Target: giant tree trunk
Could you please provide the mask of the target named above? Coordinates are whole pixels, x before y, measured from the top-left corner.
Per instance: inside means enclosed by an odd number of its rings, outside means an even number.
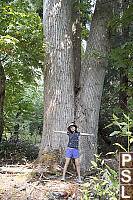
[[[81,167],[82,171],[88,170],[91,164],[90,161],[95,160],[94,154],[97,153],[97,136],[98,128],[99,112],[102,93],[105,73],[105,71],[107,64],[107,58],[102,58],[107,55],[109,47],[109,40],[108,23],[112,17],[112,4],[113,0],[112,1],[102,0],[97,0],[96,6],[91,25],[90,32],[87,44],[86,54],[88,54],[88,58],[84,60],[81,66],[80,85],[80,90],[77,97],[76,102],[76,123],[78,124],[80,131],[85,132],[93,133],[94,137],[81,136],[80,140],[81,158]],[[94,52],[101,55],[95,57]]]
[[[66,136],[58,134],[52,134],[53,130],[66,130],[67,124],[75,119],[80,131],[95,133],[92,139],[81,135],[80,142],[82,162],[81,167],[82,171],[86,171],[90,165],[90,161],[94,159],[94,155],[97,151],[97,139],[98,121],[100,104],[102,92],[106,63],[107,59],[101,57],[106,55],[109,47],[109,40],[107,28],[107,25],[112,16],[112,7],[110,2],[98,0],[92,22],[90,34],[88,41],[87,52],[89,53],[94,50],[98,50],[100,54],[100,58],[95,58],[89,55],[88,57],[82,65],[77,64],[80,60],[79,51],[80,53],[80,43],[74,39],[79,37],[79,31],[74,35],[72,31],[72,27],[78,27],[76,23],[72,26],[72,22],[78,22],[78,15],[73,18],[71,16],[72,6],[69,0],[57,0],[51,1],[44,1],[44,33],[46,37],[46,41],[48,42],[47,57],[45,61],[44,74],[44,120],[42,142],[38,158],[40,158],[43,151],[49,151],[55,149],[63,149],[62,157],[67,144]],[[78,90],[74,93],[75,89],[75,85],[78,85]],[[76,45],[79,50],[76,54]]]
[[[67,136],[62,134],[53,134],[53,130],[65,130],[69,123],[74,120],[74,76],[73,55],[72,42],[71,19],[71,1],[67,0],[49,0],[44,2],[44,32],[45,38],[48,43],[47,53],[47,57],[45,61],[44,72],[44,113],[43,132],[41,149],[39,154],[39,158],[43,151],[49,151],[55,149],[63,149],[62,158],[64,154],[67,143]]]
[[[0,62],[0,140],[1,142],[4,127],[2,126],[4,126],[3,123],[3,108],[4,104],[5,90],[5,80],[6,80],[4,71],[1,61]]]

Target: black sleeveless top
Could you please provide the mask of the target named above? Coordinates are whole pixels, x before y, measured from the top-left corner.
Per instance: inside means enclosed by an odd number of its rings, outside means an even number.
[[[73,148],[79,149],[78,148],[79,140],[80,132],[67,132],[67,134],[69,137],[68,147]]]

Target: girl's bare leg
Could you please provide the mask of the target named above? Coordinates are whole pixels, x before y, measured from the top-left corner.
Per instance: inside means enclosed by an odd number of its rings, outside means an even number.
[[[66,158],[65,167],[64,165],[63,174],[64,179],[65,177],[65,176],[67,169],[68,166],[70,161],[70,158]]]
[[[78,175],[79,179],[80,177],[80,162],[79,158],[76,158],[75,161],[77,171]]]

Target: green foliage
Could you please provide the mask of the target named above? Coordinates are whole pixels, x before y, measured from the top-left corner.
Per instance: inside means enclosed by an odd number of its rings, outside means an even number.
[[[131,57],[132,57],[133,49],[133,42],[127,42],[125,43],[119,47],[112,50],[112,54],[111,54],[113,62],[114,60],[114,65],[118,68],[116,69],[122,68],[126,68],[124,67],[128,66],[128,70],[125,72],[128,76],[130,80],[131,79],[133,75],[132,65],[133,63]]]
[[[38,84],[40,84],[43,70],[43,64],[45,52],[45,45],[43,33],[43,26],[42,21],[37,13],[35,13],[34,7],[29,5],[29,1],[19,0],[15,2],[13,1],[8,1],[0,2],[0,22],[1,26],[0,33],[0,56],[6,77],[6,87],[4,107],[4,120],[5,132],[9,132],[13,135],[14,129],[16,125],[22,130],[23,125],[29,123],[28,128],[34,126],[35,130],[40,129],[36,132],[41,133],[42,122],[43,118],[43,98],[41,94],[41,98],[37,97],[41,92],[43,95],[42,89],[37,92],[38,88]],[[37,102],[40,103],[37,110]],[[37,121],[37,116],[39,118]],[[40,82],[37,81],[40,80]]]
[[[119,190],[118,177],[118,173],[114,170],[108,165],[106,164],[104,160],[100,158],[100,155],[95,155],[96,157],[96,161],[98,162],[91,161],[92,165],[97,169],[98,173],[96,176],[92,177],[89,183],[87,183],[88,190],[83,190],[84,194],[83,199],[87,199],[88,200],[93,198],[98,199],[113,199],[117,200],[119,197]],[[128,139],[127,149],[125,149],[122,145],[118,143],[114,143],[113,145],[114,145],[121,148],[123,150],[127,152],[128,150],[128,153],[130,149],[130,145],[133,141],[133,137],[132,134],[130,130],[133,126],[133,120],[128,116],[130,115],[123,114],[123,119],[119,118],[114,113],[113,116],[112,123],[105,127],[106,128],[113,126],[117,127],[120,129],[116,131],[114,131],[109,135],[112,136],[117,136],[121,137],[126,136]],[[118,159],[118,155],[117,154],[118,150],[115,151],[117,152],[110,152],[106,154],[109,155],[115,155],[115,159],[119,160]],[[98,160],[99,162],[101,167],[99,167]]]
[[[133,92],[133,78],[132,80],[133,74],[133,67],[132,69],[133,63],[132,59],[133,51],[133,47],[132,36],[133,38],[132,25],[133,16],[132,14],[133,8],[133,4],[132,6],[129,0],[127,8],[124,12],[120,7],[120,1],[118,1],[119,6],[116,8],[120,11],[116,13],[116,14],[114,18],[109,22],[109,26],[113,36],[114,42],[112,40],[112,48],[109,59],[108,66],[106,70],[102,99],[101,104],[99,129],[103,135],[103,137],[107,136],[108,138],[108,132],[112,132],[112,136],[116,134],[117,133],[119,136],[119,132],[114,132],[119,130],[114,130],[114,126],[108,126],[108,129],[104,130],[104,128],[107,124],[111,123],[113,113],[115,113],[119,116],[122,116],[123,113],[128,114],[129,112],[130,117],[133,118],[133,100],[132,96]],[[127,97],[125,101],[121,98],[125,95]],[[124,104],[123,108],[120,103]],[[125,77],[126,80],[122,82],[123,81]]]
[[[118,143],[113,144],[116,145],[120,147],[125,151],[127,151],[129,152],[130,148],[130,144],[133,142],[133,138],[132,133],[130,130],[133,126],[133,120],[131,119],[130,118],[128,114],[128,116],[123,113],[124,118],[123,120],[118,118],[117,116],[113,114],[113,118],[112,120],[113,122],[107,126],[106,125],[106,129],[107,127],[115,125],[115,126],[119,127],[119,131],[115,131],[110,134],[110,136],[118,136],[122,137],[124,136],[128,137],[128,139],[127,150],[120,144]]]
[[[36,14],[37,12],[42,20],[43,18],[43,0],[31,0],[31,1],[33,4],[35,8],[36,12]]]
[[[11,49],[15,49],[17,44],[17,43],[20,41],[15,38],[10,36],[11,35],[8,35],[4,36],[0,36],[0,45],[1,53],[3,51],[8,52],[9,55],[11,53]]]
[[[111,169],[105,162],[104,160],[100,158],[100,155],[95,155],[96,157],[96,162],[92,161],[91,162],[94,167],[97,171],[97,172],[96,176],[91,176],[89,182],[88,182],[82,185],[87,189],[82,190],[83,194],[82,200],[87,200],[94,199],[98,200],[99,199],[112,199],[117,200],[119,195],[119,193],[118,174],[115,170]]]
[[[108,199],[117,200],[119,197],[119,186],[118,182],[119,178],[118,176],[118,172],[111,168],[105,161],[105,160],[100,158],[101,154],[99,155],[95,155],[96,157],[96,162],[92,161],[91,162],[93,166],[97,171],[97,172],[96,176],[91,176],[89,182],[85,184],[84,185],[85,188],[88,188],[81,191],[83,192],[83,196],[82,200],[87,200],[94,199],[98,200],[99,199]],[[119,118],[114,113],[113,116],[112,123],[105,127],[106,128],[113,126],[118,127],[119,129],[119,131],[114,131],[109,135],[112,136],[122,137],[124,136],[128,137],[127,151],[120,143],[115,143],[112,145],[114,145],[121,148],[122,150],[130,152],[129,151],[130,149],[130,145],[133,141],[133,137],[132,134],[130,130],[133,126],[133,120],[131,119],[130,119],[129,115],[123,114],[123,119]],[[110,152],[106,154],[109,155],[114,155],[116,160],[118,161],[118,154],[117,156],[118,150],[115,151],[117,152]]]
[[[107,122],[111,120],[111,117],[113,113],[122,114],[122,113],[127,111],[132,116],[133,105],[133,101],[132,97],[133,91],[132,83],[133,71],[132,64],[133,64],[132,60],[133,48],[133,42],[127,42],[125,43],[119,47],[112,50],[111,54],[111,58],[109,61],[108,67],[106,71],[104,86],[102,100],[100,117],[104,119],[103,120],[104,124],[103,127],[106,126]],[[120,91],[122,91],[126,92],[128,98],[127,99],[126,111],[121,109],[120,105],[119,94],[120,96]],[[124,72],[123,76],[127,76],[128,80],[128,87],[124,84],[120,85],[120,69],[122,68]],[[106,115],[106,118],[103,117]]]
[[[34,70],[35,68],[39,69],[39,68],[43,69],[43,62],[45,50],[43,40],[43,26],[41,20],[37,14],[30,9],[28,2],[21,1],[21,4],[18,0],[16,3],[12,2],[9,4],[3,4],[0,9],[0,14],[1,12],[0,19],[1,26],[0,35],[1,33],[0,41],[0,45],[1,59],[3,60],[3,64],[6,75],[8,78],[8,82],[12,83],[13,82],[23,81],[31,84],[35,79],[35,77],[39,77],[41,74],[39,70]],[[19,84],[19,86],[21,85],[23,84]]]
[[[115,67],[116,71],[116,72],[120,73],[120,69],[124,70],[123,71],[122,77],[123,76],[127,77],[128,81],[128,86],[123,83],[124,84],[119,85],[119,78],[118,81],[117,86],[115,86],[117,91],[118,92],[122,91],[126,93],[128,98],[127,106],[128,114],[133,108],[133,102],[132,98],[133,90],[132,84],[133,70],[132,66],[133,64],[132,57],[133,53],[132,30],[132,26],[133,14],[132,16],[133,9],[133,5],[130,4],[130,2],[127,4],[129,4],[126,10],[125,9],[124,13],[122,9],[121,14],[116,14],[116,15],[109,23],[109,25],[114,34],[118,36],[118,39],[116,36],[116,40],[121,40],[121,42],[115,41],[117,45],[118,46],[115,45],[116,48],[112,49],[111,54],[110,56],[112,65]],[[118,105],[114,111],[114,112],[121,113],[126,111],[121,109]]]
[[[123,14],[122,16],[121,16],[117,14],[115,16],[109,23],[109,26],[111,26],[113,30],[118,28],[118,26],[122,25],[120,26],[125,27],[126,27],[130,25],[132,23],[133,19],[133,14],[132,16],[133,10],[133,5],[131,4],[129,4],[129,6]]]
[[[0,142],[1,155],[0,153],[0,160],[4,161],[2,162],[9,160],[10,164],[14,164],[18,163],[18,162],[22,164],[22,163],[25,164],[26,160],[28,161],[32,161],[37,158],[39,150],[37,146],[36,146],[32,140],[27,137],[25,140],[21,140],[17,141],[17,143],[13,141],[9,140],[8,140],[3,139],[1,144]],[[31,139],[31,136],[30,137]]]
[[[0,19],[1,28],[0,33],[1,34],[0,47],[1,56],[3,59],[6,55],[12,61],[21,64],[18,68],[23,66],[25,70],[25,68],[30,67],[29,73],[32,68],[32,67],[37,68],[42,68],[42,64],[44,56],[45,50],[44,52],[43,33],[43,25],[40,18],[39,17],[30,7],[27,1],[26,2],[22,1],[21,4],[18,0],[16,3],[12,2],[9,4],[3,4],[0,9],[0,14],[1,12]],[[21,73],[25,73],[26,72],[22,70],[21,69]]]
[[[132,98],[133,90],[132,84],[133,70],[132,66],[133,64],[132,58],[133,52],[133,42],[127,42],[125,43],[119,47],[112,50],[112,60],[115,67],[118,71],[119,71],[121,67],[124,71],[124,72],[123,76],[127,76],[128,80],[128,89],[124,84],[122,85],[117,87],[117,91],[118,90],[126,91],[128,98],[128,112],[130,112],[133,108],[133,102]]]
[[[87,27],[88,24],[89,26],[91,21],[92,15],[92,7],[95,5],[93,5],[91,0],[82,0],[79,2],[78,0],[74,2],[73,5],[78,11],[79,9],[80,14],[80,18],[81,34],[81,38],[85,40],[89,39],[88,38],[89,31]]]
[[[12,87],[10,91],[11,93],[8,93],[7,97],[5,100],[5,105],[4,109],[5,117],[5,132],[11,131],[9,132],[13,134],[15,125],[19,125],[19,133],[27,134],[30,132],[31,134],[35,133],[36,134],[41,134],[43,125],[43,87],[34,87],[34,86],[27,88],[25,84],[24,90],[19,93],[15,93],[13,97],[12,95]]]

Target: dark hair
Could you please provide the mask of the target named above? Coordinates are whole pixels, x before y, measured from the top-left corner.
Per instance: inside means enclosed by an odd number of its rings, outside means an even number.
[[[72,126],[76,127],[75,128],[76,133],[77,131],[77,125],[73,122],[69,124],[68,128],[67,128],[69,132],[72,132],[70,128]]]

